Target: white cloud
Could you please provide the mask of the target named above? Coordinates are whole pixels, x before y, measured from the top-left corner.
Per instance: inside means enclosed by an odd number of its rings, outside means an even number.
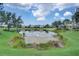
[[[71,16],[73,14],[71,12],[67,11],[64,13],[64,16]]]
[[[36,20],[41,20],[39,21],[46,20],[46,17],[45,19],[46,15],[48,15],[50,13],[51,7],[50,6],[52,5],[48,5],[48,8],[46,5],[48,4],[34,4],[36,5],[32,5],[37,8],[36,10],[32,10],[32,12],[33,16],[37,18]]]
[[[47,12],[42,10],[43,9],[39,9],[37,10],[32,10],[33,16],[38,17],[46,16],[47,14]]]
[[[59,8],[59,12],[60,11],[64,10],[64,7],[60,7],[62,8]]]
[[[31,8],[32,4],[24,3],[14,3],[10,4],[8,3],[4,5],[7,6],[11,8],[16,8],[27,11],[28,10]]]
[[[55,13],[56,18],[58,15],[59,17],[59,13]]]
[[[53,9],[51,10],[55,11],[53,10],[58,9],[60,11],[64,10],[66,7],[65,5],[67,4],[61,3],[56,3],[53,5]]]
[[[38,16],[37,21],[44,21],[45,19],[45,17],[39,17]]]
[[[57,4],[59,3],[55,4],[57,3],[51,4],[52,3],[48,4],[34,4],[33,6],[37,7],[37,9],[36,10],[32,10],[32,12],[33,16],[37,18],[37,19],[41,17],[42,17],[46,18],[44,17],[49,14],[51,10],[52,11],[56,11],[54,10],[57,9],[60,11],[64,10],[65,6],[65,4]],[[59,13],[54,13],[56,14],[54,15],[59,17]],[[46,20],[46,19],[45,18],[45,20]]]

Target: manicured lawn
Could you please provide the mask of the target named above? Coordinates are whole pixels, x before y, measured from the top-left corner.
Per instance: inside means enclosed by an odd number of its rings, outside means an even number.
[[[8,44],[9,39],[10,40],[12,36],[17,35],[17,33],[13,32],[7,32],[1,31],[2,33],[2,35],[0,35],[0,55],[19,55],[20,57],[20,55],[24,56],[31,55],[79,55],[79,32],[71,31],[61,32],[60,34],[64,36],[65,39],[66,37],[66,46],[63,48],[53,48],[46,50],[39,50],[31,48],[25,48],[27,49],[23,48],[11,48]]]

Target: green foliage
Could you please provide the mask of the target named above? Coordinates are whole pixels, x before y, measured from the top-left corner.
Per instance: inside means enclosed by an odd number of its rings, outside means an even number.
[[[77,24],[79,21],[79,11],[76,11],[72,17],[72,20],[76,22]]]
[[[15,32],[17,30],[13,29],[10,29],[9,31],[11,32]],[[8,33],[8,30],[7,28],[4,28],[3,31],[7,31]]]
[[[60,20],[58,21],[56,21],[52,23],[52,26],[58,29],[59,25],[63,24],[62,23]]]
[[[24,40],[20,35],[16,35],[18,36],[15,36],[11,39],[9,43],[10,43],[10,45],[14,48],[25,48],[26,47],[25,44]]]
[[[9,32],[12,27],[16,27],[18,29],[19,27],[20,29],[23,22],[21,18],[21,16],[16,17],[16,14],[14,13],[4,11],[0,11],[0,19],[1,17],[0,22],[2,26],[3,22],[6,26],[7,24],[7,28]]]
[[[40,43],[39,45],[38,43],[38,48],[37,49],[41,50],[45,50],[49,48],[49,44],[48,43],[42,44],[44,43]]]

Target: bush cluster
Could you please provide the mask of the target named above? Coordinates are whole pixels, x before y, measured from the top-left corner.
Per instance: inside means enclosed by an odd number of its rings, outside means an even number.
[[[14,48],[25,48],[26,45],[23,38],[19,35],[17,35],[13,37],[9,42],[10,46]]]

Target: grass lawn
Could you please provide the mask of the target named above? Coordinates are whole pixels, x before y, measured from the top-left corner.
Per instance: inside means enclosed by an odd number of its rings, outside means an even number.
[[[8,44],[8,42],[12,36],[16,35],[18,33],[12,32],[7,32],[1,31],[2,33],[2,35],[0,35],[0,55],[7,55],[5,56],[9,55],[13,55],[17,56],[15,55],[20,56],[20,55],[24,56],[31,55],[29,56],[34,55],[79,55],[79,32],[71,31],[61,32],[60,34],[64,36],[65,39],[66,37],[66,43],[67,43],[65,47],[63,48],[53,48],[46,50],[39,50],[31,48],[25,48],[27,49],[23,48],[11,48]]]

